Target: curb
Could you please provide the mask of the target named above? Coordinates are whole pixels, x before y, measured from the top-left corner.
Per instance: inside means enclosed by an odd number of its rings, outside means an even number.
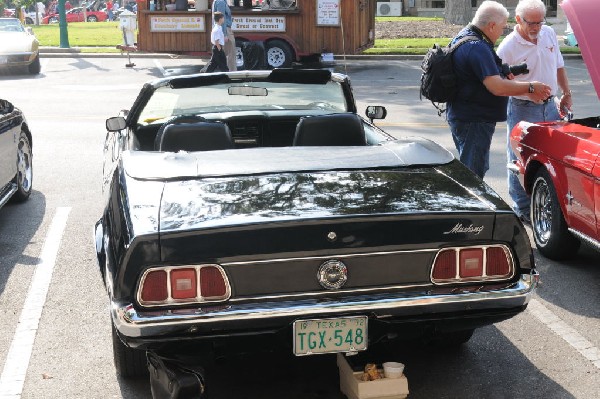
[[[127,52],[115,53],[104,53],[82,52],[81,49],[76,47],[67,49],[55,47],[40,47],[40,53],[45,58],[120,58],[127,57]],[[339,61],[349,60],[353,61],[374,60],[387,60],[391,61],[396,60],[422,60],[425,55],[405,55],[401,54],[379,55],[374,54],[354,55],[339,55],[334,55],[334,60]],[[175,54],[171,53],[160,53],[130,52],[129,57],[133,59],[151,58],[154,59],[201,59],[208,60],[210,55],[203,56]],[[563,54],[563,59],[582,59],[580,54]]]

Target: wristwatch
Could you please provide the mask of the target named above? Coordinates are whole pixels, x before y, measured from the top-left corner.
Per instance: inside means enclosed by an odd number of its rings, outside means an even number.
[[[529,86],[528,92],[530,93],[534,93],[535,89],[533,83],[532,84],[530,81]]]

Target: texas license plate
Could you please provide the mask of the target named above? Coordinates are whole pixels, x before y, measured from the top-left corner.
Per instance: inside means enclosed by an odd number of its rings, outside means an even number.
[[[325,353],[331,353],[357,351],[367,350],[367,317],[361,316],[355,317],[324,319],[299,320],[294,322],[293,326],[294,344],[294,354],[298,356]]]

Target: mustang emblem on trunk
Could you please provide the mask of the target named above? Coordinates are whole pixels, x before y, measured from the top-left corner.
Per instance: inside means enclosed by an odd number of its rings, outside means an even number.
[[[470,226],[466,227],[463,226],[462,223],[457,223],[452,229],[443,233],[444,234],[470,233],[477,235],[483,231],[484,227],[485,226],[474,226],[472,223]]]
[[[339,289],[346,283],[347,279],[347,268],[343,262],[336,260],[328,260],[321,265],[317,275],[319,282],[324,288],[329,289]]]

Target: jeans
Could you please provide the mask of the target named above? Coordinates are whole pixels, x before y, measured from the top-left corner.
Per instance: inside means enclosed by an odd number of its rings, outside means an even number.
[[[461,162],[482,179],[489,168],[489,153],[493,134],[495,130],[496,122],[469,122],[453,120],[448,122],[456,148],[459,154],[459,158]]]
[[[513,152],[510,146],[510,133],[516,124],[521,121],[534,122],[539,122],[559,120],[560,117],[557,106],[553,99],[543,104],[537,104],[530,101],[522,100],[510,97],[508,102],[507,121],[507,160],[509,164],[516,160],[516,156]],[[529,217],[530,213],[530,200],[519,180],[517,174],[508,171],[508,182],[509,194],[513,202],[512,207],[515,213],[519,216],[524,216]]]

